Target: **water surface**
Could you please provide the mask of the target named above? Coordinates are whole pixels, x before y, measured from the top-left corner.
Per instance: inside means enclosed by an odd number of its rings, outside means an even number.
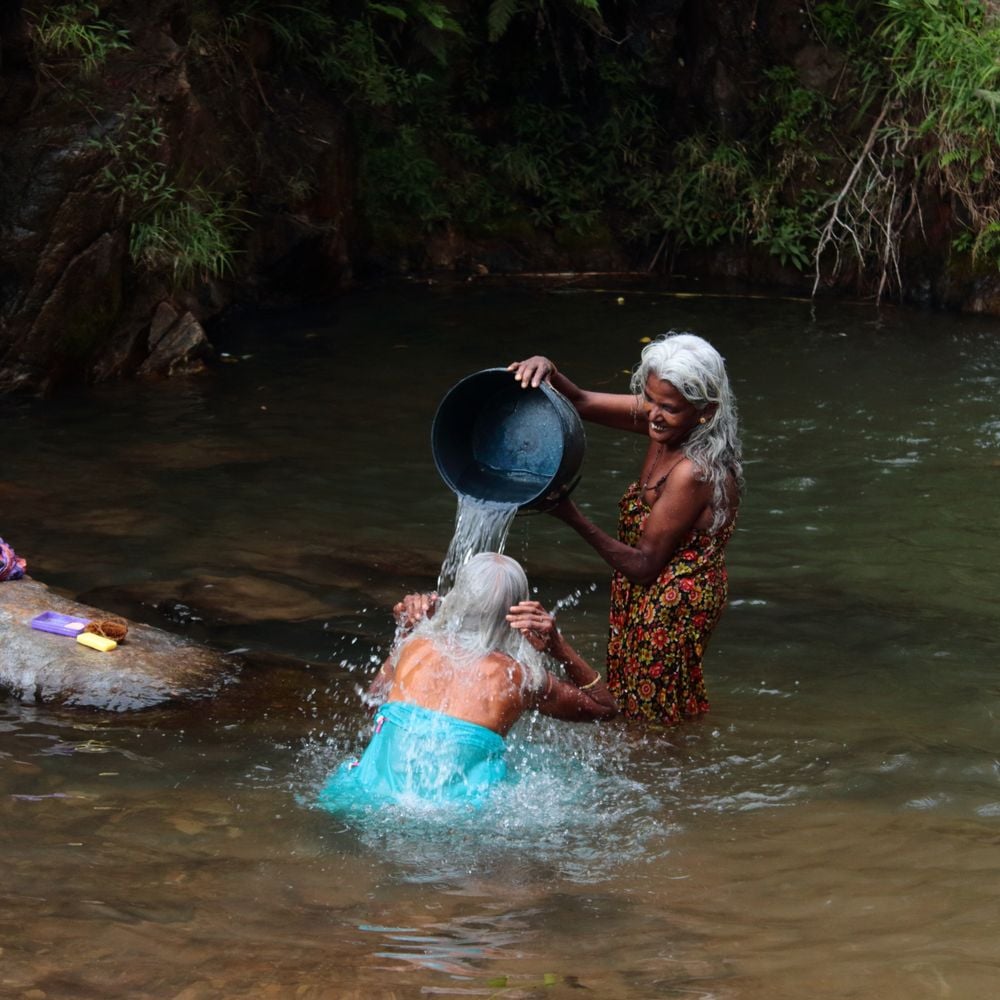
[[[215,339],[230,355],[211,377],[104,388],[57,401],[5,400],[0,532],[28,559],[30,573],[69,594],[213,644],[275,654],[209,704],[113,718],[0,701],[0,997],[577,997],[582,986],[599,998],[993,997],[1000,968],[996,891],[1000,834],[997,643],[1000,632],[1000,342],[995,321],[838,305],[619,290],[542,292],[424,287],[351,296],[326,313],[236,318]],[[357,694],[392,640],[389,607],[405,590],[433,586],[454,527],[456,501],[433,470],[429,426],[439,399],[463,375],[543,351],[585,386],[622,391],[645,338],[672,328],[699,332],[726,355],[742,412],[749,487],[729,554],[732,599],[705,662],[712,713],[675,731],[523,720],[511,736],[515,782],[480,814],[387,814],[359,826],[310,808],[310,796],[336,762],[363,746],[367,719]],[[602,664],[609,572],[566,526],[537,513],[516,518],[507,545],[582,652]],[[641,463],[643,440],[592,427],[577,501],[611,531],[617,500]]]

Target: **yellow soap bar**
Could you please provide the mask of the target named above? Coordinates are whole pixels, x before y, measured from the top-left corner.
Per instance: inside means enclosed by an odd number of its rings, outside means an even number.
[[[83,632],[79,634],[76,641],[81,644],[87,646],[96,650],[105,652],[113,650],[117,647],[117,641],[92,633]]]

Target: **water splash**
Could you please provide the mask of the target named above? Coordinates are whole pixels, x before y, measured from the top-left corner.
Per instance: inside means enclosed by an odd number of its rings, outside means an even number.
[[[531,713],[521,719],[508,736],[508,774],[479,808],[414,799],[358,812],[345,820],[341,831],[397,867],[401,881],[419,883],[502,873],[505,880],[532,885],[553,875],[580,884],[591,884],[613,878],[622,865],[639,860],[650,862],[667,854],[678,826],[669,820],[662,796],[668,786],[657,773],[652,780],[635,780],[632,741],[624,731],[587,725],[571,726]],[[301,805],[315,806],[317,794],[330,770],[363,749],[370,728],[343,719],[335,732],[306,745],[291,776],[291,790]]]
[[[585,592],[591,594],[596,592],[598,586],[596,582],[592,582],[584,588],[578,588],[565,596],[553,602],[551,609],[551,614],[556,615],[559,611],[579,606]]]
[[[454,533],[439,573],[437,592],[443,596],[452,586],[458,569],[473,556],[481,552],[503,552],[512,522],[519,509],[517,504],[487,501],[459,494]]]

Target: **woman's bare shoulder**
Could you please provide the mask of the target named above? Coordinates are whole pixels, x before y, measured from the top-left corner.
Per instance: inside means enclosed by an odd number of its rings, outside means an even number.
[[[484,683],[494,685],[498,691],[509,687],[519,689],[522,685],[524,677],[524,668],[516,659],[502,652],[495,652],[489,654],[477,663],[474,669],[479,677]]]
[[[426,638],[417,636],[404,639],[397,649],[395,656],[397,674],[428,665],[440,659],[440,654],[434,643]]]
[[[668,493],[675,495],[682,493],[701,492],[707,485],[706,480],[696,464],[691,458],[684,456],[672,468],[664,481],[660,496]]]

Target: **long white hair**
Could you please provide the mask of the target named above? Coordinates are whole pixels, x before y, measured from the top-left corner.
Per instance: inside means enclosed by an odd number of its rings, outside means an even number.
[[[485,552],[474,555],[457,570],[453,586],[441,600],[432,616],[421,621],[409,637],[421,637],[435,643],[452,660],[461,665],[469,665],[493,653],[499,652],[508,655],[523,667],[522,686],[527,690],[539,690],[544,683],[546,672],[542,657],[506,619],[510,607],[528,598],[529,588],[525,572],[516,560],[496,552]]]
[[[741,495],[744,483],[736,401],[731,389],[723,358],[711,344],[697,335],[670,331],[643,348],[639,364],[632,374],[630,386],[632,392],[641,397],[650,375],[670,383],[700,412],[715,403],[715,411],[696,426],[682,447],[682,453],[693,462],[701,479],[713,485],[713,520],[709,530],[715,532],[727,521],[730,511],[727,483],[730,473],[734,478]]]

